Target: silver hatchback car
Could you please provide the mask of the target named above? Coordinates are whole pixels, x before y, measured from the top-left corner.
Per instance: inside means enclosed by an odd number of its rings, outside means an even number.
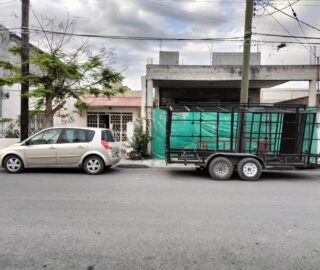
[[[0,151],[0,166],[4,167],[8,173],[19,173],[25,168],[70,168],[74,167],[83,168],[86,173],[93,175],[101,173],[105,168],[109,168],[119,162],[121,158],[119,143],[115,142],[112,132],[108,129],[94,128],[50,128],[43,130],[20,143],[15,144]]]

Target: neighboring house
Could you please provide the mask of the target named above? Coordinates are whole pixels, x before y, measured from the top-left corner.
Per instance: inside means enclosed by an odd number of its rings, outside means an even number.
[[[20,112],[20,96],[21,88],[20,84],[15,84],[11,86],[6,86],[0,87],[0,118],[7,118],[12,119],[13,128],[19,133],[19,128],[17,122],[19,120]],[[8,49],[13,46],[21,45],[21,38],[15,34],[11,32],[6,28],[2,25],[0,25],[0,59],[4,60],[8,60],[16,64],[20,64],[20,56],[15,56],[8,52]],[[29,132],[32,133],[42,128],[41,125],[42,115],[37,115],[29,118]],[[0,70],[0,77],[4,77],[8,75],[8,71]],[[29,100],[29,109],[32,110],[32,100]],[[3,129],[7,128],[9,124],[8,122],[7,124],[3,125]],[[29,68],[34,71],[34,67],[32,66]],[[31,43],[30,46],[34,47]]]
[[[179,52],[160,52],[159,65],[147,65],[147,70],[146,75],[142,80],[142,103],[141,112],[142,118],[149,119],[149,124],[165,126],[163,122],[166,117],[158,113],[160,108],[170,104],[185,102],[214,102],[218,103],[229,102],[240,102],[240,94],[242,74],[242,53],[212,53],[212,65],[180,65]],[[261,89],[271,88],[290,81],[309,81],[309,86],[308,105],[315,106],[315,101],[317,73],[318,69],[316,65],[261,65],[261,57],[260,53],[252,53],[251,58],[251,62],[249,84],[249,103],[260,103],[261,93]],[[152,147],[150,146],[149,151],[157,158],[164,158],[164,132],[158,132],[165,129],[152,128]],[[156,147],[159,150],[153,151]],[[157,118],[160,115],[161,119]]]
[[[88,111],[79,112],[75,106],[75,99],[71,98],[67,99],[64,108],[57,112],[54,118],[54,126],[69,126],[92,127],[96,127],[113,128],[116,139],[121,142],[127,141],[127,125],[129,122],[133,123],[136,119],[140,117],[141,105],[141,91],[131,91],[128,89],[127,93],[111,97],[89,97],[84,100],[90,108]],[[20,99],[21,87],[19,83],[12,86],[5,86],[0,89],[0,118],[9,118],[13,120],[11,123],[18,123],[20,112]],[[8,52],[9,48],[16,45],[21,45],[21,38],[4,27],[0,24],[0,59],[8,60],[19,65],[20,61],[20,56],[14,56]],[[29,133],[31,134],[41,129],[43,116],[41,113],[34,116],[29,119]],[[0,70],[0,78],[7,75],[4,70]],[[7,128],[9,124],[7,123],[2,125],[2,129]],[[29,109],[32,110],[32,99],[29,102]],[[17,132],[19,129],[18,125],[14,125]],[[30,70],[34,70],[32,66]]]
[[[8,118],[13,119],[13,122],[17,120],[20,114],[20,84],[16,84],[12,86],[6,86],[0,87],[0,118]],[[9,53],[8,50],[10,47],[15,46],[21,44],[21,39],[16,35],[10,32],[4,26],[0,25],[0,59],[5,60],[9,60],[14,63],[18,64],[20,62],[20,58]],[[4,77],[4,76],[8,75],[7,71],[0,69],[0,77]]]
[[[56,117],[54,123],[55,126],[68,126],[91,127],[109,128],[113,130],[116,140],[122,143],[127,141],[127,127],[128,123],[134,123],[141,114],[141,91],[130,91],[110,97],[87,97],[82,100],[89,106],[88,110],[80,112],[74,107],[74,100],[68,100],[64,108],[57,115],[61,117]],[[66,115],[64,118],[62,114]]]

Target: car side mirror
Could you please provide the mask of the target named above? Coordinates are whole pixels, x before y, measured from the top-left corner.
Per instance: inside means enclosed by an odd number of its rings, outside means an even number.
[[[30,142],[29,141],[25,141],[24,144],[26,146],[30,145]]]

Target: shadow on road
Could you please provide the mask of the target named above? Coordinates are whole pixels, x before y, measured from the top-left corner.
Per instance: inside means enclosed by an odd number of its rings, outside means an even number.
[[[263,172],[259,180],[257,181],[320,181],[320,170],[298,170],[296,171],[273,171]],[[200,171],[193,169],[172,169],[168,170],[168,174],[170,174],[174,179],[178,178],[182,178],[185,180],[194,180],[195,178],[211,181],[215,181],[209,175],[206,171]],[[242,181],[235,171],[229,181]],[[250,182],[249,180],[245,182]]]
[[[318,170],[298,170],[296,171],[275,171],[263,172],[261,176],[260,181],[270,181],[274,180],[277,181],[281,180],[288,181],[320,181],[320,171]]]
[[[87,175],[84,171],[83,169],[73,168],[34,168],[30,169],[24,169],[23,172],[20,173],[20,175],[27,174],[54,174],[61,175],[59,174],[68,175]],[[106,169],[99,175],[113,175],[119,173],[119,170],[111,168],[112,169]],[[3,170],[0,170],[0,173],[6,174],[7,173]]]

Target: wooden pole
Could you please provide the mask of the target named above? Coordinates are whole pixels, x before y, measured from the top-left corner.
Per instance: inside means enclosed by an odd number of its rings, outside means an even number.
[[[22,42],[21,61],[21,70],[22,78],[27,78],[29,75],[29,17],[29,0],[22,0],[22,27],[21,38]],[[20,137],[21,141],[25,140],[28,136],[29,126],[29,99],[25,96],[29,91],[29,83],[26,79],[21,84],[21,97],[20,124],[21,128],[20,133]]]
[[[244,104],[248,104],[249,94],[249,83],[250,61],[250,53],[251,45],[252,27],[253,5],[253,0],[246,0],[246,7],[245,22],[244,39],[243,58],[242,75],[241,88],[240,99],[240,103]]]

